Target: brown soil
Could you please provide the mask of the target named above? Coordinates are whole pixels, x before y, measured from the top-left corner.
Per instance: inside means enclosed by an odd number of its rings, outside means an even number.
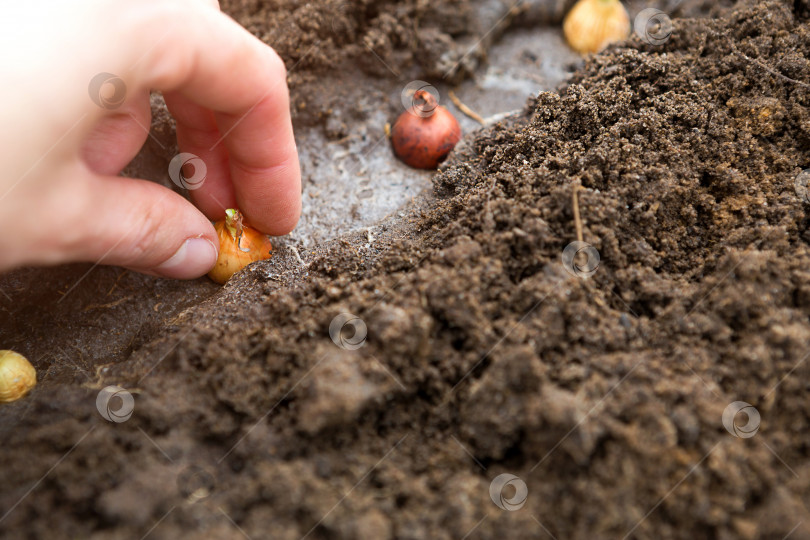
[[[656,48],[634,39],[588,61],[566,88],[530,99],[523,115],[478,133],[436,177],[434,197],[418,201],[403,220],[386,224],[377,238],[349,237],[318,247],[306,268],[282,248],[274,259],[254,265],[222,290],[208,282],[173,283],[107,268],[95,269],[74,291],[71,287],[89,266],[16,272],[0,280],[0,343],[30,356],[43,380],[30,397],[0,409],[0,535],[10,538],[349,538],[780,538],[810,538],[807,383],[810,334],[810,256],[807,207],[793,181],[810,162],[810,5],[806,0],[741,3],[718,19],[676,19],[672,40]],[[350,62],[366,37],[390,41],[392,67],[403,70],[423,56],[428,18],[438,41],[463,39],[468,2],[334,3],[350,11],[330,45],[306,58],[302,53],[327,24],[307,4],[278,0],[269,11],[250,1],[225,6],[258,35],[270,27],[302,29],[271,40],[290,63],[307,62],[294,83],[302,93],[332,62]],[[590,280],[569,275],[560,261],[564,247],[576,238],[571,192],[578,185],[584,240],[597,249],[602,261]],[[124,423],[107,423],[94,407],[99,388],[117,383],[135,394],[135,413]],[[490,501],[490,482],[501,473],[513,473],[528,485],[528,500],[519,511],[504,511]],[[721,413],[733,401],[747,401],[761,413],[761,429],[751,438],[735,438],[722,426]],[[354,313],[368,325],[365,347],[343,350],[329,339],[330,322],[341,313]],[[683,15],[708,13],[697,5]]]

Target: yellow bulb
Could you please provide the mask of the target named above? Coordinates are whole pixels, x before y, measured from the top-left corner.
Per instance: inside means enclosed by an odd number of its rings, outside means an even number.
[[[218,259],[214,267],[209,271],[208,276],[214,281],[220,284],[224,284],[238,271],[253,262],[267,259],[272,256],[272,246],[268,237],[244,223],[241,213],[235,209],[227,209],[225,220],[216,222],[214,226],[219,238],[220,248]]]
[[[27,394],[36,384],[36,370],[25,357],[15,352],[8,350],[0,350],[0,403],[13,402]]]
[[[630,22],[628,13],[619,0],[580,0],[566,16],[563,25],[564,34],[569,45],[575,50],[581,53],[599,52],[611,43],[626,39],[630,33]]]

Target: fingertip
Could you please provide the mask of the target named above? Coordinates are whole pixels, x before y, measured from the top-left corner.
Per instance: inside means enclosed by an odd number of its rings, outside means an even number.
[[[174,254],[165,261],[152,269],[154,273],[163,277],[178,279],[191,279],[199,277],[209,272],[216,263],[218,255],[218,248],[209,239],[202,237],[196,237],[185,240]]]
[[[297,156],[285,165],[267,170],[262,173],[244,174],[239,170],[233,175],[237,178],[236,195],[239,206],[251,225],[267,235],[280,236],[290,233],[298,223],[302,212],[302,205],[300,171]]]
[[[298,223],[301,213],[300,198],[297,203],[291,203],[288,208],[282,210],[277,214],[275,214],[255,227],[265,234],[272,236],[283,236],[292,232]]]

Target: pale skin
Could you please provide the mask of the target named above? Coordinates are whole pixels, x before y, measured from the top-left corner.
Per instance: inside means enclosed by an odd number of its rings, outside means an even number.
[[[226,208],[238,207],[250,224],[267,235],[283,235],[293,230],[301,211],[300,171],[291,122],[285,65],[274,51],[219,11],[217,2],[205,0],[28,0],[4,6],[0,26],[0,74],[0,229],[0,272],[26,265],[44,265],[82,261],[121,266],[153,275],[186,279],[204,275],[215,263],[219,244],[211,220],[222,219]],[[208,172],[201,188],[188,192],[193,202],[154,182],[118,176],[144,144],[151,119],[149,91],[161,91],[176,123],[179,151],[194,154],[204,161]],[[88,93],[88,84],[98,72],[114,74],[126,83],[125,102],[114,109],[97,105]]]

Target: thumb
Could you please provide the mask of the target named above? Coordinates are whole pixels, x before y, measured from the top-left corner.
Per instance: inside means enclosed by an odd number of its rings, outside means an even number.
[[[101,175],[86,171],[85,201],[92,201],[87,211],[76,219],[77,227],[72,243],[68,248],[67,258],[97,262],[101,264],[121,266],[145,273],[172,278],[188,279],[202,276],[214,266],[218,255],[218,238],[210,221],[182,196],[158,184],[144,180]]]

